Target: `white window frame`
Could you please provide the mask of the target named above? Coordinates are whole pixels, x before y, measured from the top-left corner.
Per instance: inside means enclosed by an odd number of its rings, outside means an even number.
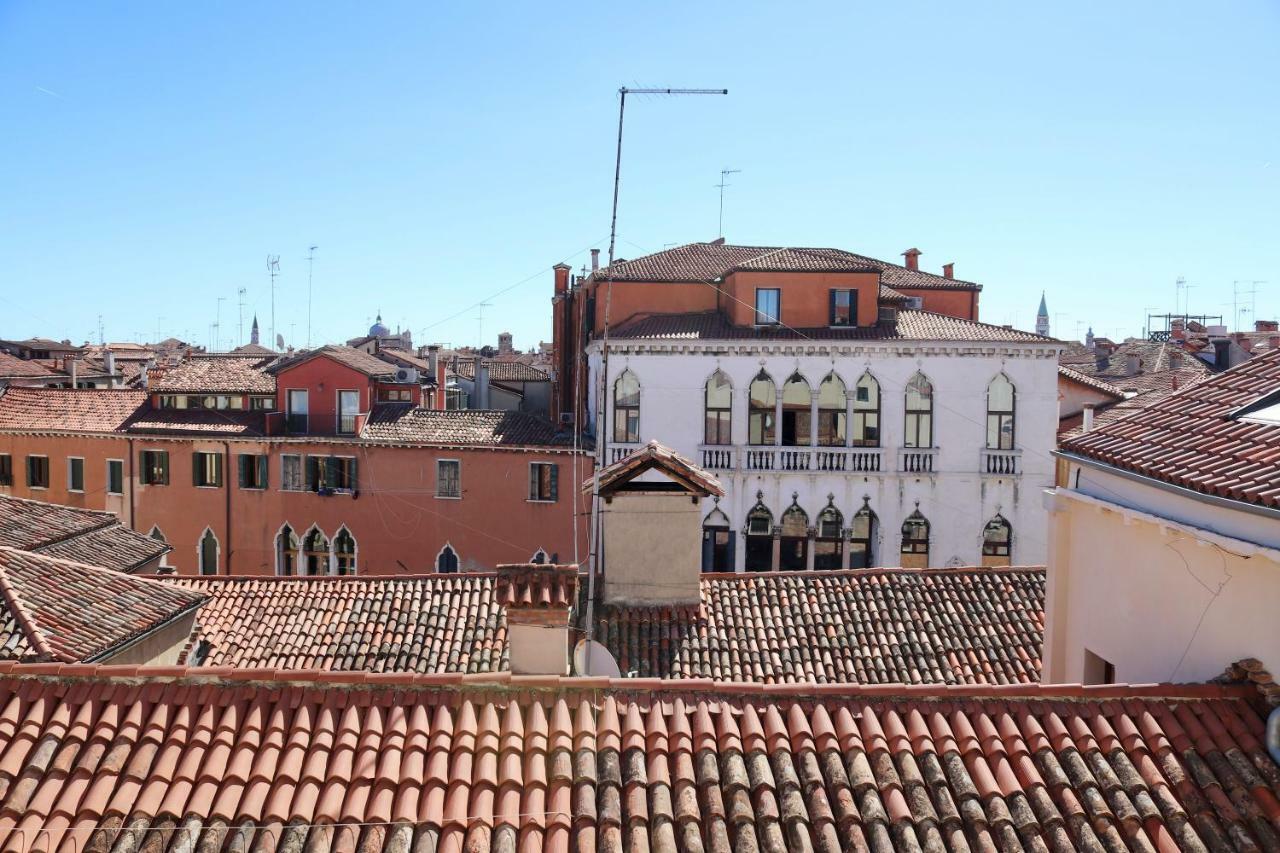
[[[219,489],[226,486],[227,472],[224,470],[219,470],[225,466],[216,463],[213,467],[220,472],[222,482],[215,485],[197,485],[193,483],[194,487],[200,489]],[[210,451],[193,450],[193,455],[222,458],[222,452]]]
[[[310,388],[289,388],[285,390],[285,419],[286,429],[288,429],[289,421],[296,413],[293,408],[293,394],[298,393],[304,395],[306,402],[306,409],[303,415],[306,419],[306,423],[302,432],[306,433],[310,431],[309,395]]]
[[[301,454],[280,454],[280,491],[301,492],[306,492],[306,479],[305,456]],[[297,488],[288,485],[288,480],[285,475],[285,459],[297,459]]]
[[[82,494],[86,492],[85,485],[86,475],[84,466],[85,458],[77,456],[67,456],[67,489],[68,493]],[[81,488],[73,488],[72,479],[73,461],[79,461],[80,465],[81,484]]]
[[[210,526],[206,526],[196,540],[196,565],[197,575],[203,577],[218,576],[218,570],[221,564],[221,545],[220,540],[212,530]],[[204,571],[202,547],[206,534],[213,536],[215,547],[214,571],[210,574]]]
[[[354,549],[351,554],[351,570],[345,577],[353,577],[359,574],[359,541],[344,522],[338,529],[334,536],[330,541],[330,574],[334,576],[341,576],[338,571],[338,553],[336,549],[337,540],[345,531],[354,544]]]
[[[340,435],[356,435],[358,431],[355,427],[357,419],[360,413],[360,396],[359,389],[337,389],[335,392],[335,434]],[[342,418],[343,414],[341,402],[343,393],[352,393],[356,395],[356,399],[355,410],[352,414],[352,431],[342,431]]]
[[[456,574],[462,573],[462,565],[460,555],[456,547],[452,546],[451,542],[447,541],[439,550],[433,561],[433,571],[438,574],[445,574],[439,567],[439,561],[441,557],[446,549],[450,550],[457,562],[457,569],[451,573]]]
[[[756,287],[753,296],[753,326],[760,327],[781,326],[781,287]],[[771,320],[761,321],[762,312],[760,310],[760,295],[763,291],[777,294],[775,309]],[[770,316],[766,312],[764,316]]]
[[[124,494],[125,474],[125,467],[123,459],[108,458],[106,461],[106,482],[104,488],[105,494],[113,496],[119,496]],[[120,464],[120,484],[121,488],[119,492],[111,490],[111,467],[114,462]]]
[[[272,539],[275,577],[299,577],[299,562],[303,558],[302,543],[302,538],[297,535],[297,528],[286,519],[277,530]],[[295,562],[293,575],[286,575],[282,573],[280,537],[287,526],[298,541],[298,548],[294,555]]]
[[[462,500],[461,471],[461,460],[456,458],[441,458],[436,460],[435,483],[435,495],[436,499],[449,500]],[[441,478],[440,475],[441,464],[446,462],[453,463],[457,466],[457,495],[444,495],[440,493]]]

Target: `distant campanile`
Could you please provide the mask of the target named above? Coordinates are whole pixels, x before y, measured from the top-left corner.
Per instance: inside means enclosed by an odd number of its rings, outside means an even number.
[[[1042,295],[1036,319],[1036,334],[1044,336],[1049,336],[1050,328],[1049,316],[1044,292],[1042,290]]]

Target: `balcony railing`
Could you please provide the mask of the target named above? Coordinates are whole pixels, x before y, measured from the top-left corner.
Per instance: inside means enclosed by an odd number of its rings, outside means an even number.
[[[982,449],[980,459],[980,472],[985,476],[1016,476],[1021,474],[1021,450]]]
[[[937,452],[936,448],[901,448],[898,453],[899,463],[899,471],[903,473],[918,474],[933,474],[935,469],[934,463]]]
[[[608,460],[610,464],[619,461],[642,447],[640,443],[610,443],[608,450],[609,459]]]
[[[744,470],[753,471],[766,471],[779,470],[777,459],[778,448],[774,447],[762,447],[752,446],[746,448],[744,454],[745,459]]]
[[[702,467],[708,470],[723,471],[735,470],[737,466],[737,448],[733,446],[716,445],[718,446],[703,446],[699,448]]]

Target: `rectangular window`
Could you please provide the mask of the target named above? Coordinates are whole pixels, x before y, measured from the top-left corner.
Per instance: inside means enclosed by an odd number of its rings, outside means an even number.
[[[755,317],[754,324],[759,325],[776,325],[780,323],[780,290],[775,288],[757,288],[755,292]]]
[[[169,455],[167,451],[144,450],[140,452],[140,458],[139,463],[140,471],[139,475],[140,481],[143,485],[169,485]]]
[[[460,481],[460,460],[437,460],[436,497],[441,498],[461,498]]]
[[[267,455],[239,454],[237,458],[238,464],[238,481],[240,489],[266,489],[268,485],[268,459]]]
[[[10,454],[0,454],[0,486],[13,486],[12,457]]]
[[[857,291],[848,289],[832,289],[830,293],[830,313],[829,326],[836,327],[856,326],[857,322]]]
[[[529,501],[554,502],[558,500],[558,465],[551,463],[530,463]]]
[[[274,409],[274,397],[250,397],[250,411],[267,411]]]
[[[123,494],[123,483],[124,477],[123,460],[115,459],[109,459],[107,462],[107,493],[111,495],[118,495]]]
[[[358,487],[356,459],[351,457],[310,456],[306,458],[306,489],[324,494],[340,491],[354,492]]]
[[[908,411],[905,420],[905,427],[904,446],[910,448],[932,448],[932,412]]]
[[[359,409],[359,392],[352,390],[341,390],[337,392],[338,416],[337,433],[342,434],[354,434],[356,430],[356,420]]]
[[[309,397],[307,389],[289,389],[287,393],[287,417],[286,430],[291,433],[304,433],[308,432]]]
[[[306,487],[303,469],[302,459],[301,455],[281,455],[281,489],[289,491],[303,491]]]
[[[223,486],[222,471],[222,454],[205,452],[193,452],[193,484],[198,487],[219,487]]]
[[[27,486],[33,488],[49,488],[49,464],[47,456],[27,456]]]
[[[67,485],[68,491],[77,492],[83,492],[85,488],[84,479],[84,459],[79,457],[68,457],[68,470]]]

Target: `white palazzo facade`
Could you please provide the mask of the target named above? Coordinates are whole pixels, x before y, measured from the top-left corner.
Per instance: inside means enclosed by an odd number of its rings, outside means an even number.
[[[693,340],[623,337],[610,340],[606,378],[600,340],[588,344],[590,410],[602,464],[612,462],[644,443],[656,439],[716,473],[726,489],[723,499],[704,501],[703,568],[706,572],[909,566],[1038,565],[1046,560],[1046,515],[1040,492],[1052,486],[1058,417],[1056,340]]]

